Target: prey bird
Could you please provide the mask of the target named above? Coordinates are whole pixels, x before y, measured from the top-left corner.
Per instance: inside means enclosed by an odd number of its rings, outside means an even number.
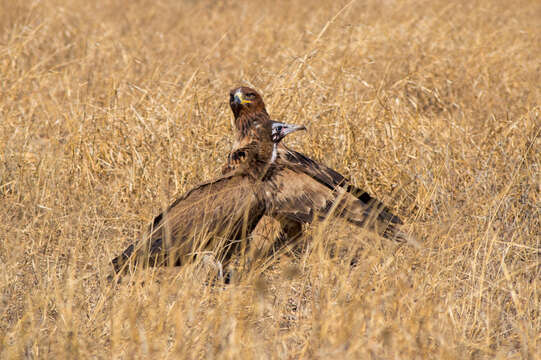
[[[230,163],[235,165],[221,177],[194,187],[174,202],[162,213],[155,218],[150,228],[141,241],[131,245],[121,254],[112,260],[115,273],[123,272],[131,265],[140,264],[144,266],[180,266],[207,249],[214,252],[223,251],[218,255],[219,260],[227,261],[238,244],[250,234],[266,211],[266,203],[263,191],[264,178],[277,156],[277,145],[287,134],[305,128],[300,126],[255,119],[246,133],[247,142],[235,152],[230,155]]]
[[[276,158],[266,177],[265,188],[267,213],[280,222],[282,228],[277,240],[281,243],[294,240],[302,234],[302,223],[310,223],[317,218],[322,219],[331,214],[337,215],[358,226],[374,230],[386,237],[399,241],[409,240],[406,234],[401,231],[400,227],[403,223],[399,217],[395,215],[383,204],[364,191],[352,185],[350,181],[336,171],[309,158],[303,154],[290,149],[281,143],[276,143]],[[230,106],[234,116],[234,126],[236,130],[236,141],[232,154],[250,142],[251,129],[255,123],[267,122],[275,125],[277,133],[280,129],[280,125],[269,117],[262,98],[255,90],[248,87],[239,87],[230,91]],[[228,173],[237,166],[230,155],[227,164],[222,168],[222,173]]]

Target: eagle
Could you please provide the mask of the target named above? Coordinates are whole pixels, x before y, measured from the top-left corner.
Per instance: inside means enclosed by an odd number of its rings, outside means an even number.
[[[147,232],[140,241],[127,247],[121,254],[112,260],[115,273],[123,273],[130,265],[155,266],[179,266],[190,261],[197,255],[210,250],[219,262],[226,262],[238,246],[253,230],[267,209],[265,184],[266,175],[277,157],[277,145],[286,135],[305,128],[301,126],[255,119],[245,133],[247,141],[228,157],[232,168],[216,179],[195,186],[175,201],[163,212],[155,217]]]
[[[267,209],[266,213],[280,222],[281,230],[276,241],[283,243],[297,239],[302,233],[302,225],[318,219],[322,219],[332,214],[345,219],[356,226],[373,230],[388,238],[400,241],[412,240],[401,230],[402,220],[391,212],[384,204],[371,196],[366,192],[356,187],[346,178],[336,171],[311,159],[302,153],[290,149],[282,143],[275,143],[276,159],[266,175],[265,187],[268,195],[265,199]],[[250,142],[251,130],[254,124],[264,122],[274,124],[277,133],[281,131],[279,123],[270,118],[262,98],[255,89],[247,87],[239,87],[230,91],[230,106],[234,116],[233,122],[236,134],[236,139],[232,154]],[[228,173],[237,166],[230,155],[226,164],[222,169],[222,173]]]

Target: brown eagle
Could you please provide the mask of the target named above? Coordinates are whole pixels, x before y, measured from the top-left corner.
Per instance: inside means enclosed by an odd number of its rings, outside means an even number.
[[[324,218],[332,213],[360,227],[365,227],[376,231],[386,237],[400,241],[409,239],[400,229],[401,219],[395,215],[383,204],[364,191],[352,185],[350,181],[336,171],[311,159],[304,155],[287,147],[281,143],[276,143],[276,158],[266,177],[265,187],[266,191],[267,213],[282,223],[278,242],[290,241],[302,234],[302,223],[309,223],[318,218]],[[277,134],[282,130],[281,125],[271,119],[267,112],[262,98],[255,90],[248,87],[239,87],[230,91],[230,106],[234,115],[234,124],[236,131],[236,141],[233,153],[250,141],[250,130],[255,123],[267,122],[273,124]],[[225,173],[232,171],[236,165],[231,156],[221,172]]]
[[[240,242],[250,234],[266,211],[266,193],[264,189],[265,177],[277,156],[277,145],[283,137],[292,132],[303,129],[305,127],[279,123],[272,123],[264,120],[254,119],[245,133],[247,141],[236,151],[230,155],[230,163],[234,166],[222,176],[214,180],[197,185],[174,202],[162,213],[155,218],[150,228],[141,241],[128,247],[123,253],[112,260],[116,274],[128,268],[129,264],[139,264],[151,266],[159,266],[166,265],[177,266],[185,263],[198,254],[206,250],[221,251],[216,257],[219,261],[226,261]]]

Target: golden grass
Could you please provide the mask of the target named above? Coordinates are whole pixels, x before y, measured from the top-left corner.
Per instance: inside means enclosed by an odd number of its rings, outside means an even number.
[[[0,358],[373,358],[377,359],[432,358],[541,358],[540,207],[541,2],[537,1],[384,1],[254,2],[232,1],[19,1],[1,0],[0,15]],[[191,267],[140,271],[117,287],[107,282],[111,259],[133,241],[162,207],[194,184],[217,175],[233,142],[227,93],[241,83],[261,90],[272,118],[306,125],[310,131],[287,138],[286,143],[350,177],[356,184],[392,205],[424,243],[420,250],[364,235],[342,224],[309,227],[304,251],[242,268],[234,285],[207,286]],[[351,256],[357,256],[358,264],[350,268]],[[329,251],[340,246],[348,251]]]

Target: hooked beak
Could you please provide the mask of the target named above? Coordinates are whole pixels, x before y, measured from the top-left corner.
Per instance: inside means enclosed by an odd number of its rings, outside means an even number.
[[[306,130],[306,127],[303,125],[297,125],[284,123],[273,121],[272,126],[272,138],[273,142],[277,143],[283,139],[286,136],[291,133],[301,130]]]
[[[239,90],[234,93],[234,103],[238,105],[247,104],[251,103],[253,101],[245,99],[241,90]]]

